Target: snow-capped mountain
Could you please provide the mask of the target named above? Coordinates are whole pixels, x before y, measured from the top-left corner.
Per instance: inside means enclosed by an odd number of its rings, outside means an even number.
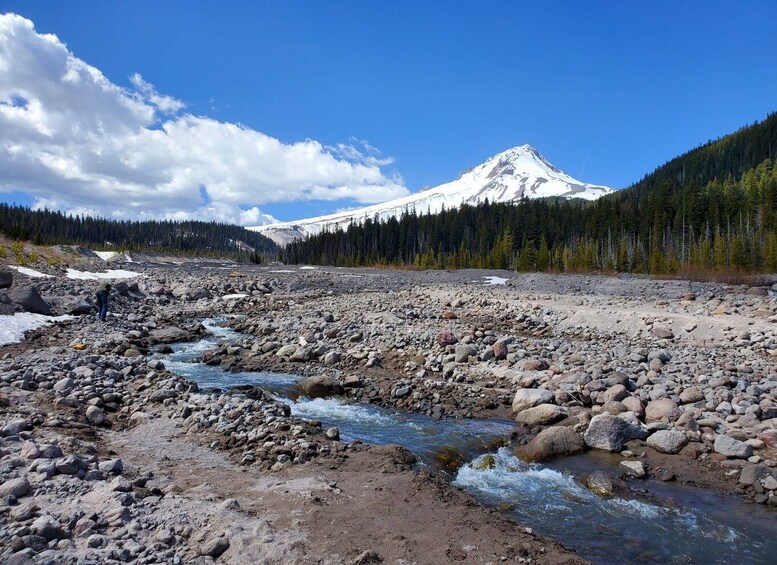
[[[464,203],[475,204],[485,201],[504,203],[517,201],[524,197],[531,198],[558,197],[594,200],[614,190],[608,187],[584,183],[573,178],[552,165],[535,149],[527,144],[495,155],[482,164],[463,172],[456,180],[404,197],[383,203],[347,211],[317,217],[248,228],[262,233],[282,245],[297,239],[326,230],[333,230],[338,226],[344,229],[353,221],[359,222],[377,216],[382,220],[400,216],[403,212],[414,210],[420,214],[458,207]]]

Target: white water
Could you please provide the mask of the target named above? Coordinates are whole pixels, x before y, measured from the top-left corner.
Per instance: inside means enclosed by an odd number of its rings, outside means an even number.
[[[453,484],[470,491],[481,503],[494,506],[508,504],[507,514],[521,523],[562,542],[595,563],[746,564],[775,564],[773,557],[777,552],[777,521],[772,514],[760,507],[747,506],[736,498],[683,486],[646,481],[633,483],[638,490],[647,489],[652,495],[644,496],[602,498],[590,492],[570,474],[556,468],[525,463],[503,448],[493,454],[495,465],[490,469],[476,469],[486,456],[481,455],[458,471]],[[194,362],[204,350],[212,349],[220,338],[241,341],[246,337],[227,328],[218,327],[216,320],[205,320],[204,325],[214,335],[198,343],[174,345],[175,353],[165,359],[167,368],[195,380],[203,387],[227,388],[239,384],[251,384],[275,392],[280,400],[290,404],[294,416],[321,421],[324,427],[337,426],[344,441],[358,440],[376,444],[399,444],[411,450],[428,464],[434,464],[436,457],[445,447],[471,456],[487,451],[490,439],[509,435],[513,428],[512,422],[472,420],[436,420],[420,414],[397,412],[370,405],[349,404],[340,398],[314,399],[300,397],[293,401],[299,376],[268,373],[232,373]],[[599,464],[587,455],[578,460],[594,466]]]
[[[739,517],[747,508],[737,500],[729,500],[729,511],[721,507],[722,496],[677,485],[669,486],[655,485],[673,492],[666,498],[675,500],[675,504],[668,504],[662,497],[656,500],[615,497],[605,498],[593,494],[571,475],[536,464],[529,464],[510,454],[507,448],[502,448],[495,455],[479,457],[459,470],[453,483],[467,490],[486,503],[494,505],[509,505],[508,515],[580,551],[583,556],[599,563],[627,563],[631,562],[658,563],[768,563],[765,557],[777,543],[773,537],[775,523],[761,529]],[[492,457],[495,464],[492,468],[481,468],[486,457]],[[760,508],[761,518],[769,518]]]

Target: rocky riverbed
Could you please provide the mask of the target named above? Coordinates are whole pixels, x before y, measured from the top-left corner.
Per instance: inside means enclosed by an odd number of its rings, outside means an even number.
[[[14,272],[0,298],[5,314],[20,310],[73,316],[27,334],[25,341],[0,347],[0,559],[10,563],[209,563],[428,563],[469,562],[582,563],[574,553],[479,505],[442,478],[463,463],[453,454],[440,454],[440,471],[419,469],[412,454],[403,448],[340,442],[338,430],[292,416],[288,404],[254,386],[200,391],[196,384],[169,371],[159,357],[171,344],[203,337],[202,318],[217,316],[239,333],[202,353],[202,362],[229,371],[267,370],[305,375],[300,387],[310,396],[342,394],[355,401],[426,414],[433,418],[512,418],[518,423],[510,448],[527,460],[542,461],[591,449],[614,455],[624,478],[654,477],[732,491],[767,508],[777,506],[777,301],[766,288],[617,277],[524,275],[502,272],[422,272],[227,265],[123,264],[140,275],[114,284],[109,321],[97,322],[90,305],[97,281],[68,278],[53,268],[46,279]],[[590,478],[590,488],[606,496],[620,478],[612,474]]]

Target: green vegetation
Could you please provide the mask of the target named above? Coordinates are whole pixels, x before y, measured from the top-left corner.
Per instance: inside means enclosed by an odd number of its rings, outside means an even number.
[[[414,266],[418,268],[502,268],[523,271],[596,271],[698,275],[709,273],[777,272],[777,114],[772,114],[763,121],[695,149],[663,165],[630,188],[592,202],[548,200],[524,200],[516,204],[485,203],[430,215],[404,214],[401,218],[380,222],[376,219],[330,233],[323,233],[289,245],[282,254],[287,262],[345,266],[372,265]]]
[[[117,221],[79,216],[68,216],[62,213],[48,210],[32,210],[28,208],[0,203],[0,233],[17,242],[11,243],[11,252],[19,266],[33,260],[25,254],[23,241],[29,241],[37,245],[58,245],[63,244],[136,251],[151,251],[208,256],[226,256],[240,260],[258,262],[265,258],[274,257],[278,249],[271,240],[262,235],[238,226],[200,221],[147,221],[141,222]]]

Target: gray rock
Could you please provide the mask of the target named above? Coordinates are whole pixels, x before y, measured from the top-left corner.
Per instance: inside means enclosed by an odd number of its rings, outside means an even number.
[[[662,453],[669,454],[674,454],[678,453],[689,443],[685,433],[678,431],[663,430],[653,433],[647,440],[647,445]]]
[[[761,465],[748,465],[742,469],[739,479],[740,484],[752,486],[760,480],[768,471],[768,467]]]
[[[11,302],[19,306],[27,312],[42,314],[47,316],[52,314],[51,307],[40,295],[36,287],[29,285],[17,285],[12,286],[8,292],[8,296]]]
[[[584,435],[584,441],[589,447],[613,452],[622,450],[624,444],[628,441],[635,439],[644,439],[648,432],[637,425],[632,424],[618,417],[607,414],[601,414],[593,417]]]
[[[43,515],[35,520],[32,525],[32,530],[41,536],[48,540],[62,539],[66,536],[59,522],[49,515]]]
[[[215,538],[212,538],[203,543],[200,549],[200,555],[209,556],[215,558],[219,557],[222,554],[229,548],[230,544],[229,540],[224,537],[219,537]]]
[[[716,436],[714,444],[714,451],[727,457],[732,458],[737,458],[746,459],[752,455],[752,447],[743,442],[723,434]]]
[[[684,390],[679,396],[681,402],[685,404],[689,403],[693,403],[701,401],[705,399],[704,393],[702,389],[698,387],[691,387]]]
[[[7,480],[0,485],[0,498],[4,498],[9,495],[13,495],[17,498],[21,498],[31,492],[31,486],[29,482],[26,478],[22,477]]]
[[[65,394],[69,393],[75,386],[75,382],[69,377],[64,377],[56,382],[53,387],[55,391],[64,393]]]
[[[121,459],[117,458],[103,461],[98,464],[98,469],[105,473],[109,473],[118,475],[123,472],[123,463]]]
[[[512,408],[514,412],[520,412],[526,409],[531,408],[540,404],[551,403],[555,397],[551,391],[544,389],[533,389],[523,388],[516,391],[512,404]]]
[[[342,385],[334,378],[327,375],[317,375],[301,380],[299,386],[308,397],[313,398],[324,397],[343,393]]]
[[[298,346],[293,344],[289,344],[281,347],[276,351],[275,355],[279,357],[291,357],[297,350]]]
[[[644,465],[641,461],[629,460],[624,460],[626,461],[621,461],[619,466],[622,473],[627,477],[642,478],[646,477],[646,471]]]
[[[99,426],[105,424],[107,419],[104,411],[100,408],[96,406],[89,406],[86,411],[86,418],[91,424]]]
[[[3,289],[11,287],[13,283],[13,273],[9,271],[0,270],[0,289]]]
[[[550,427],[542,431],[525,445],[520,448],[519,453],[525,459],[531,461],[542,462],[557,456],[569,455],[581,452],[585,450],[585,443],[581,435],[576,432],[571,428],[559,426],[560,427]]]
[[[467,362],[470,357],[477,354],[477,348],[472,345],[466,344],[459,344],[455,346],[455,356],[454,361],[457,363],[462,363]]]
[[[528,426],[543,425],[551,424],[559,421],[567,416],[567,410],[559,406],[552,404],[541,404],[534,407],[526,409],[518,413],[515,419],[517,422]]]

